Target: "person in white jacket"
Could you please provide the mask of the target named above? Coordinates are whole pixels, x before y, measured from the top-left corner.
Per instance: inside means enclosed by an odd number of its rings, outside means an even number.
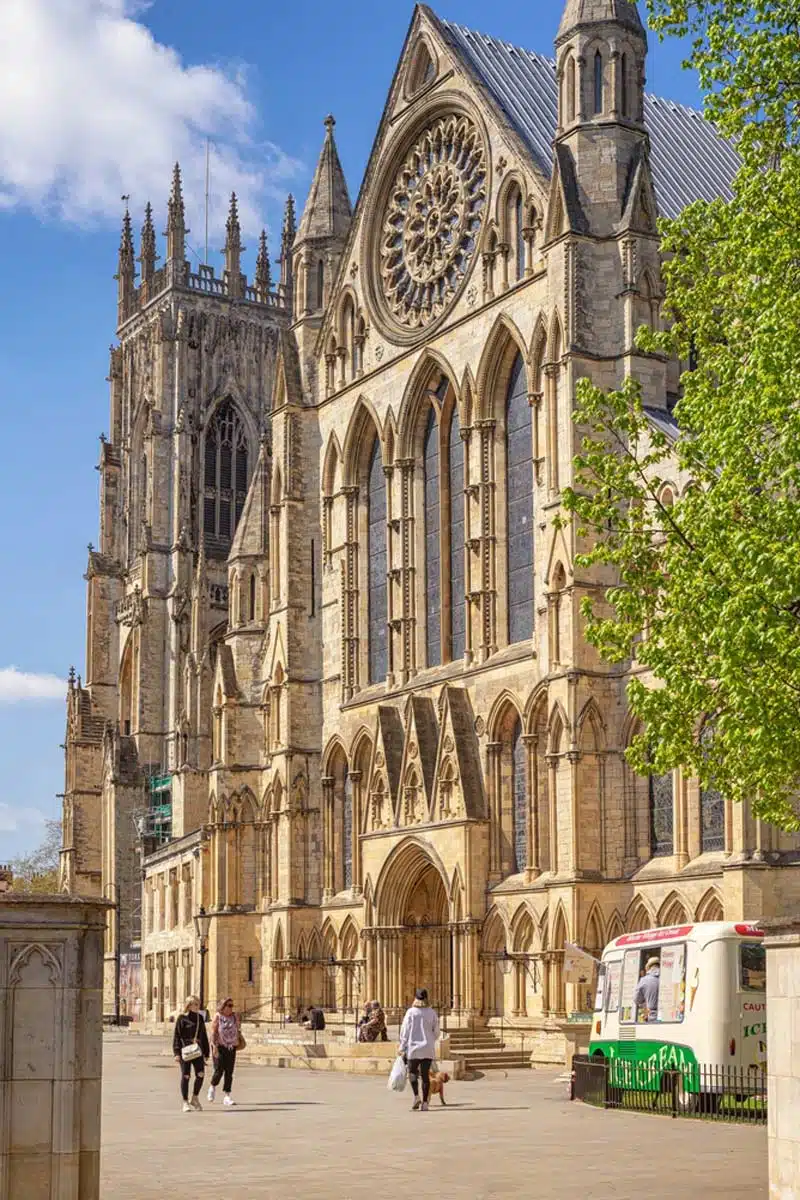
[[[435,1045],[440,1033],[438,1015],[428,1004],[428,994],[426,989],[418,989],[411,1007],[406,1012],[400,1031],[400,1052],[408,1067],[414,1098],[413,1110],[429,1111],[430,1075],[431,1063],[435,1056]],[[419,1078],[420,1074],[422,1078],[422,1102],[419,1097]]]

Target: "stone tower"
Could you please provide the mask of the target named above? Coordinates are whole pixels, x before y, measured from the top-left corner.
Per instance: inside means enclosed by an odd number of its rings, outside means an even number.
[[[101,521],[99,549],[89,548],[86,680],[69,684],[63,886],[121,898],[121,946],[136,937],[139,900],[138,850],[148,851],[195,828],[206,817],[207,789],[200,787],[211,761],[212,681],[219,643],[227,628],[229,607],[228,558],[261,448],[266,446],[279,333],[289,322],[284,289],[273,291],[264,234],[253,287],[241,269],[242,242],[236,197],[232,195],[226,230],[222,279],[205,263],[194,269],[187,259],[187,229],[180,171],[176,164],[169,200],[164,264],[159,268],[152,211],[148,203],[141,235],[138,287],[130,215],[125,213],[118,262],[118,345],[111,350],[111,431],[100,447]],[[107,940],[107,984],[113,977],[113,929]]]

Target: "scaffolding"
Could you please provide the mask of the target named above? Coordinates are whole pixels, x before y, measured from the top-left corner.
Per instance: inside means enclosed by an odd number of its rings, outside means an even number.
[[[171,791],[172,775],[150,775],[148,783],[148,807],[145,817],[144,837],[153,843],[155,849],[172,840],[172,795]]]

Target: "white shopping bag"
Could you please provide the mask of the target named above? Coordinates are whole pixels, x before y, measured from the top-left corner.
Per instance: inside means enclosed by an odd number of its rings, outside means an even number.
[[[403,1060],[402,1056],[398,1056],[395,1061],[391,1070],[387,1086],[389,1090],[401,1092],[405,1089],[407,1081],[407,1066]]]

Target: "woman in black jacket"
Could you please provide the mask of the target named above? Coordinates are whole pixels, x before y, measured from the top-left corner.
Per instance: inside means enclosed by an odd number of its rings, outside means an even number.
[[[199,1010],[199,999],[195,996],[190,996],[186,1000],[182,1014],[176,1019],[173,1040],[173,1051],[175,1058],[181,1069],[180,1089],[183,1100],[183,1112],[202,1111],[199,1095],[203,1083],[205,1063],[210,1055],[209,1041],[203,1017]],[[184,1059],[184,1048],[197,1045],[202,1053],[188,1059]],[[189,1082],[193,1066],[195,1075],[192,1099],[189,1101]]]

